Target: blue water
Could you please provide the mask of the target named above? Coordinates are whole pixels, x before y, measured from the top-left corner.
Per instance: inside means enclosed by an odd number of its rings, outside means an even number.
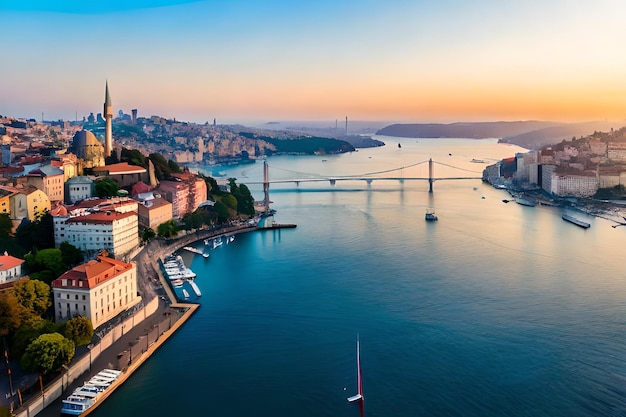
[[[360,334],[366,416],[626,416],[626,285],[623,261],[626,228],[612,228],[610,221],[576,214],[593,225],[587,231],[561,220],[559,208],[521,206],[500,201],[509,195],[476,181],[437,181],[432,196],[425,181],[377,183],[311,184],[272,186],[271,195],[278,222],[299,224],[297,228],[238,235],[235,241],[212,251],[209,260],[186,252],[185,261],[197,274],[202,294],[200,311],[107,401],[94,412],[93,416],[359,416],[358,406],[345,400],[356,391],[355,339]],[[406,165],[428,157],[470,170],[481,170],[485,165],[468,163],[471,158],[502,158],[520,150],[490,141],[452,140],[434,142],[392,139],[388,146],[339,156],[269,158],[272,175],[363,173]],[[260,164],[218,168],[245,183],[263,177]],[[424,218],[425,207],[435,207],[440,221],[427,223]],[[262,197],[259,186],[250,186],[258,200]],[[407,169],[402,173],[407,177],[419,175]]]

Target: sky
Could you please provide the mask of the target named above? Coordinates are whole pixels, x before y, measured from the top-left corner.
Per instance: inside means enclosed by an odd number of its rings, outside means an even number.
[[[359,120],[427,123],[434,122],[524,120],[544,120],[568,122],[600,120],[626,121],[626,55],[624,51],[626,2],[615,0],[330,0],[301,1],[285,0],[143,0],[69,0],[61,1],[3,0],[0,4],[3,52],[0,64],[0,115],[51,120],[71,120],[102,111],[105,84],[108,80],[115,115],[136,108],[140,117],[154,115],[194,122],[242,123],[296,120]]]

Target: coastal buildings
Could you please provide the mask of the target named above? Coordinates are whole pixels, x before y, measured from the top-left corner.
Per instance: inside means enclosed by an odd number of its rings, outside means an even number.
[[[159,195],[152,192],[145,192],[133,197],[139,201],[138,209],[139,227],[148,227],[156,230],[159,225],[173,219],[172,203],[166,200]]]
[[[185,214],[191,213],[199,207],[201,203],[207,199],[207,188],[204,180],[188,172],[178,174],[173,174],[170,180],[161,181],[158,191],[168,201],[172,203],[172,214],[174,219],[181,219]]]
[[[21,259],[8,255],[5,251],[4,255],[0,255],[0,285],[13,281],[17,280],[22,277],[22,265],[25,261]]]
[[[88,253],[94,253],[105,250],[119,259],[125,256],[138,246],[138,217],[135,211],[120,212],[112,210],[98,211],[73,216],[69,213],[54,216],[54,224],[55,246],[59,247],[62,242],[66,241],[79,249]]]
[[[52,282],[53,300],[56,321],[66,321],[77,315],[83,315],[90,319],[94,329],[141,301],[137,291],[137,271],[135,263],[128,263],[102,256],[99,256],[95,259],[71,269]]]

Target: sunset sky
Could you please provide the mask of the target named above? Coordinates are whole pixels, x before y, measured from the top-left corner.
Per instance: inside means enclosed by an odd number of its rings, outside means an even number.
[[[626,56],[624,52],[626,3],[620,0],[501,1],[497,0],[326,0],[304,1],[285,0],[133,1],[127,0],[55,1],[3,0],[1,4],[3,52],[0,67],[0,114],[12,116],[51,120],[78,118],[102,111],[105,80],[109,82],[114,111],[138,109],[139,116],[155,115],[197,122],[240,123],[276,120],[365,120],[411,122],[523,120],[581,121],[599,120],[622,121],[626,119]]]

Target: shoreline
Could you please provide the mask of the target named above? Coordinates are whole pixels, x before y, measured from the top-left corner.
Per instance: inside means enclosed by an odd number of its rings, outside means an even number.
[[[128,366],[121,369],[122,373],[101,396],[95,404],[80,415],[85,417],[98,407],[108,398],[193,316],[202,304],[180,301],[162,272],[158,262],[164,257],[173,253],[192,243],[229,234],[240,234],[264,229],[260,227],[245,224],[223,227],[215,229],[200,229],[173,239],[155,239],[138,251],[132,259],[142,269],[141,280],[142,292],[146,295],[145,304],[158,300],[158,308],[145,320],[157,320],[170,309],[182,310],[182,314],[151,344],[131,361]],[[14,417],[29,417],[37,415],[49,416],[58,415],[60,411],[55,408],[64,399],[76,388],[80,387],[85,377],[89,378],[101,370],[98,366],[92,365],[87,372],[80,373],[71,385],[66,386],[54,398],[54,391],[48,392],[54,384],[63,381],[63,375],[56,378],[44,388],[44,395],[39,394],[26,400],[22,406],[14,410]],[[93,362],[115,362],[118,355],[128,348],[128,341],[121,338],[104,350]],[[76,359],[81,360],[91,353],[87,353]],[[129,329],[126,334],[131,334],[133,329]],[[161,291],[164,295],[158,296]]]

